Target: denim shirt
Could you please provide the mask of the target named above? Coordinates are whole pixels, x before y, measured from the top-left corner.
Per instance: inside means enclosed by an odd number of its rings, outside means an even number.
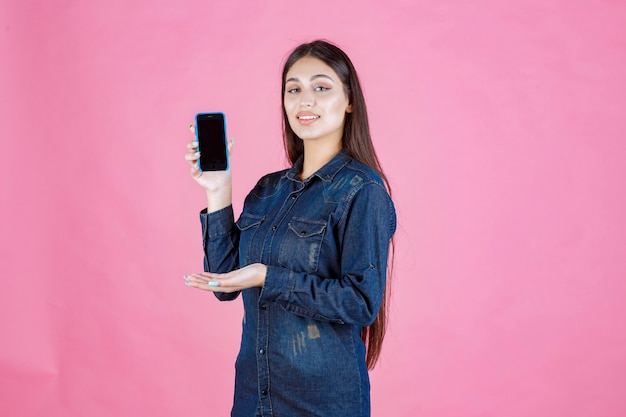
[[[389,242],[397,227],[394,206],[379,176],[371,169],[341,152],[304,182],[298,177],[302,167],[301,159],[290,169],[264,176],[246,198],[242,214],[235,224],[232,206],[212,213],[201,212],[206,271],[227,272],[258,261],[268,266],[264,287],[242,290],[244,309],[241,346],[235,365],[236,370],[234,403],[231,415],[237,417],[270,416],[370,416],[369,378],[365,360],[365,347],[360,336],[362,328],[371,324],[377,316],[385,287]],[[234,300],[240,293],[215,293],[220,300]]]

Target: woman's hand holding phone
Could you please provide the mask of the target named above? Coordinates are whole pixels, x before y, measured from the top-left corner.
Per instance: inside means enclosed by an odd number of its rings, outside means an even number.
[[[197,141],[195,139],[195,129],[194,125],[189,125],[190,130],[194,138],[193,140],[187,143],[187,151],[185,158],[190,166],[191,176],[206,190],[208,203],[207,206],[207,212],[213,212],[232,204],[232,180],[231,169],[224,171],[201,171],[198,165],[198,161],[200,157]],[[234,141],[230,140],[228,144],[228,150],[229,158]]]

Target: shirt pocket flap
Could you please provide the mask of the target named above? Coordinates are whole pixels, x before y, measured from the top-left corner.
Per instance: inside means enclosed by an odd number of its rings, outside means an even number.
[[[309,237],[317,235],[323,234],[326,227],[326,222],[315,221],[299,218],[293,218],[288,224],[290,230],[300,237]]]
[[[264,221],[265,217],[251,214],[247,213],[243,213],[236,223],[237,227],[242,231],[252,228],[259,225]]]

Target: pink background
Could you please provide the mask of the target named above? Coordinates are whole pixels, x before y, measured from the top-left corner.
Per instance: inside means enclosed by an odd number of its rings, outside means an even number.
[[[193,115],[199,111],[225,111],[236,146],[233,158],[236,211],[259,175],[285,166],[280,136],[280,67],[285,54],[298,43],[322,37],[342,45],[359,69],[369,106],[375,144],[392,183],[399,216],[391,328],[379,367],[372,374],[372,405],[375,416],[481,417],[574,416],[626,416],[626,193],[625,189],[626,5],[617,1],[419,1],[213,2],[176,0],[122,0],[62,1],[8,0],[0,3],[0,176],[1,180],[0,225],[0,416],[225,416],[232,399],[233,365],[239,342],[241,303],[219,303],[211,296],[186,287],[181,275],[202,270],[202,256],[198,212],[203,206],[203,193],[190,178],[183,157]]]

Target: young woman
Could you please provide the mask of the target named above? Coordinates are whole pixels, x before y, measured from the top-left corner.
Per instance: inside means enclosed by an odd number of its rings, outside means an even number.
[[[232,300],[243,294],[244,312],[241,347],[236,363],[236,379],[232,417],[269,416],[370,416],[370,402],[368,369],[373,367],[379,355],[385,328],[385,291],[389,246],[396,227],[395,209],[386,187],[386,180],[373,149],[364,98],[354,67],[345,53],[335,46],[322,40],[298,46],[287,59],[282,76],[284,141],[291,168],[264,176],[247,196],[240,218],[235,223],[231,202],[231,172],[200,172],[197,167],[197,142],[189,142],[186,158],[191,166],[191,175],[207,192],[208,208],[200,213],[207,272],[185,276],[187,286],[214,292],[219,300]]]

